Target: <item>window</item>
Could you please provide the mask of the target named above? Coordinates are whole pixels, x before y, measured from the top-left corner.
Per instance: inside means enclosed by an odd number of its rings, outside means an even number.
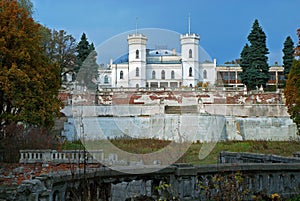
[[[152,71],[152,79],[156,79],[156,72],[154,71]]]
[[[171,79],[175,79],[175,72],[173,71],[171,71]]]
[[[203,78],[206,79],[207,79],[207,71],[205,69],[203,72]]]
[[[192,51],[193,50],[189,49],[189,58],[192,58]]]
[[[139,69],[140,68],[136,67],[136,77],[139,77]]]
[[[191,74],[193,74],[192,70],[193,72],[192,67],[190,67],[189,70],[189,76],[192,77],[193,75]]]
[[[120,79],[124,79],[124,76],[123,71],[120,71]]]
[[[139,84],[136,84],[136,88],[139,88]]]
[[[108,78],[107,74],[106,76],[105,74],[104,80],[104,84],[108,84],[109,83]]]
[[[72,81],[75,81],[76,79],[76,74],[74,72],[72,75]]]
[[[163,69],[161,72],[161,79],[165,79],[165,71]]]
[[[136,59],[139,59],[139,50],[136,50]]]

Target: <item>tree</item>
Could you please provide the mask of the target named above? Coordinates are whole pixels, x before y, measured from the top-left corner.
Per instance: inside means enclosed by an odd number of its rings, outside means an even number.
[[[292,65],[294,58],[294,44],[290,36],[288,36],[285,41],[284,43],[284,47],[282,51],[283,51],[284,56],[283,57],[283,61],[284,73],[286,80],[287,78],[289,73],[292,66]]]
[[[93,49],[94,45],[90,45],[88,41],[85,33],[83,33],[81,37],[81,39],[76,48],[77,56],[77,61],[75,69],[75,72],[78,72],[81,66],[84,61],[88,56]]]
[[[97,53],[95,50],[94,44],[92,42],[90,45],[86,37],[85,33],[82,34],[81,41],[80,41],[77,46],[77,62],[76,66],[77,66],[75,71],[77,72],[77,81],[78,81],[80,85],[82,85],[86,86],[89,90],[94,91],[96,90],[96,83],[98,71],[98,64],[96,63],[97,57]]]
[[[240,65],[241,65],[243,72],[242,74],[241,72],[241,79],[242,83],[243,83],[247,86],[249,85],[248,80],[250,79],[248,78],[250,75],[248,71],[250,70],[250,65],[249,50],[249,46],[250,45],[246,44],[243,49],[241,53]]]
[[[92,50],[93,49],[93,43],[92,45],[91,51],[87,58],[83,61],[82,65],[78,73],[77,81],[80,83],[84,83],[82,84],[87,87],[89,90],[94,91],[96,90],[96,86],[98,71],[98,65],[96,62],[97,56],[97,52],[94,50]]]
[[[261,85],[265,87],[269,79],[269,67],[267,62],[269,57],[265,56],[269,53],[266,44],[266,36],[264,32],[260,26],[258,20],[255,20],[253,24],[252,29],[250,33],[247,38],[250,43],[250,47],[247,43],[244,47],[241,53],[241,62],[242,72],[241,74],[242,82],[247,86],[248,90],[252,90]]]
[[[57,99],[58,91],[60,87],[60,78],[58,65],[53,65],[46,55],[46,52],[42,45],[40,25],[33,20],[26,10],[19,6],[17,1],[11,0],[1,0],[0,3],[0,82],[0,130],[3,135],[4,127],[12,123],[22,123],[26,128],[33,127],[39,127],[50,128],[54,123],[53,119],[60,114],[61,101]]]
[[[76,42],[75,38],[71,35],[66,33],[66,31],[62,30],[57,31],[55,30],[51,30],[45,27],[41,27],[41,31],[43,35],[43,45],[46,50],[47,55],[52,63],[58,65],[60,70],[60,73],[61,77],[64,77],[66,73],[73,72],[74,70],[76,59]]]
[[[298,127],[299,129],[300,123],[300,61],[298,60],[294,60],[289,74],[286,82],[286,86],[284,90],[284,92],[286,100],[286,105],[288,109],[288,111],[291,116],[291,117]]]
[[[297,31],[297,36],[298,34],[299,41],[296,47],[295,48],[294,56],[297,57],[295,58],[299,60],[300,54],[300,27]]]
[[[295,49],[295,54],[296,58],[293,62],[290,70],[284,91],[284,93],[286,100],[286,104],[289,113],[294,122],[297,124],[299,130],[300,126],[300,62],[299,58],[300,54],[299,48],[300,42],[300,29],[297,30],[298,40],[298,45]]]
[[[33,11],[33,3],[29,0],[18,0],[19,7],[23,8],[25,11],[26,12],[27,12],[30,17],[32,17]]]

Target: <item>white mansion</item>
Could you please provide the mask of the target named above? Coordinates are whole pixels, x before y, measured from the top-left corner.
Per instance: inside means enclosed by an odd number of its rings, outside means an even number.
[[[244,86],[240,83],[239,74],[242,70],[238,64],[217,65],[216,59],[212,61],[200,62],[199,59],[199,46],[200,36],[196,34],[192,34],[188,33],[180,36],[180,43],[181,53],[177,52],[176,49],[169,50],[167,49],[147,49],[147,37],[139,33],[134,34],[128,35],[127,39],[128,45],[128,54],[115,60],[111,60],[107,67],[99,69],[99,78],[98,83],[101,88],[122,88],[174,88],[186,86],[187,87],[195,87],[199,83],[206,83],[210,85]],[[283,67],[275,65],[270,67],[270,80],[268,84],[277,86],[284,77],[283,74]]]
[[[110,62],[107,69],[102,69],[99,71],[100,79],[99,79],[101,87],[137,87],[135,88],[144,87],[158,88],[163,87],[174,87],[187,86],[192,87],[196,86],[198,82],[205,82],[214,84],[216,79],[216,62],[199,63],[199,43],[200,37],[196,34],[189,34],[181,35],[180,38],[181,54],[174,49],[170,50],[166,49],[147,49],[147,37],[141,34],[128,35],[128,54],[121,58]]]

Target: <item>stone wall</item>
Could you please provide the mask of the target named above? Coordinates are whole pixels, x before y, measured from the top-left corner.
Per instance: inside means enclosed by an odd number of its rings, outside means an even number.
[[[236,174],[241,175],[241,182],[236,190],[239,191],[247,190],[247,194],[243,195],[245,200],[253,199],[253,195],[270,195],[275,193],[279,194],[282,198],[289,198],[299,194],[300,178],[300,163],[294,163],[287,164],[277,163],[269,163],[261,164],[254,163],[250,164],[221,164],[213,165],[195,166],[184,164],[178,164],[147,174],[128,174],[112,170],[105,168],[89,170],[83,175],[83,171],[58,173],[54,173],[47,175],[37,177],[31,180],[26,180],[16,189],[16,193],[13,200],[45,200],[49,201],[73,199],[80,200],[89,195],[90,200],[105,200],[118,201],[133,200],[138,197],[151,198],[155,200],[167,198],[171,196],[177,199],[189,201],[198,200],[210,200],[217,193],[216,189],[211,188],[211,184],[216,184],[214,178],[224,178],[222,177],[232,178],[232,174]],[[127,167],[132,170],[139,167]],[[228,189],[233,191],[236,189]]]

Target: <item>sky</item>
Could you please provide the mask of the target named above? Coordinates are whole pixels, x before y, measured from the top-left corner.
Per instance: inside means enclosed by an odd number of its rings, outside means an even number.
[[[269,50],[269,64],[273,65],[275,61],[282,65],[282,52],[283,44],[287,36],[291,36],[295,44],[299,42],[295,31],[300,27],[300,16],[299,14],[300,0],[189,0],[187,1],[167,0],[57,0],[32,0],[34,7],[34,16],[35,20],[51,29],[64,30],[75,38],[79,42],[82,33],[86,33],[89,42],[93,42],[97,47],[114,37],[123,33],[134,33],[137,24],[140,30],[151,28],[155,28],[173,31],[182,34],[188,33],[188,17],[190,14],[190,31],[200,35],[200,45],[207,52],[211,58],[216,58],[219,64],[239,58],[241,50],[248,41],[247,37],[251,30],[254,20],[258,19],[261,26],[267,37],[267,46]]]

